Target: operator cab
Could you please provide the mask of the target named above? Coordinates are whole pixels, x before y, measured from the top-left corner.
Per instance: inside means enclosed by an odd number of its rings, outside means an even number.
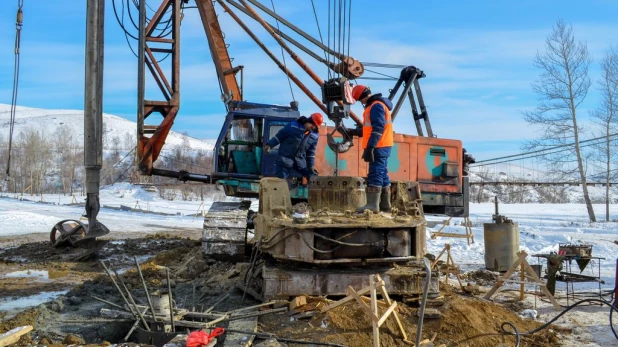
[[[268,154],[262,150],[267,141],[286,125],[296,120],[302,115],[292,107],[241,102],[233,102],[228,113],[215,145],[216,153],[214,167],[213,178],[224,187],[226,195],[240,197],[257,197],[259,193],[259,178],[264,177],[275,177],[275,164],[278,154],[278,144]],[[290,177],[291,194],[293,199],[306,199],[308,194],[307,187],[300,184],[302,177],[298,172],[291,170]]]

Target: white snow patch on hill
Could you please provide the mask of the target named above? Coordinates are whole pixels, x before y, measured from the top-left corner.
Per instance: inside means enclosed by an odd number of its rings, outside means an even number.
[[[42,109],[18,106],[16,110],[14,136],[18,136],[19,133],[30,129],[38,131],[47,136],[51,136],[60,127],[70,127],[70,132],[74,137],[77,143],[83,143],[84,129],[83,110]],[[121,141],[127,136],[136,137],[137,123],[114,115],[103,113],[104,131],[104,135],[110,142],[114,137],[118,137]],[[171,131],[166,140],[164,150],[183,144],[186,140],[190,149],[196,151],[209,151],[213,149],[214,144],[214,140],[204,140],[195,138]],[[9,133],[10,109],[10,105],[6,104],[0,104],[0,135],[6,139]]]

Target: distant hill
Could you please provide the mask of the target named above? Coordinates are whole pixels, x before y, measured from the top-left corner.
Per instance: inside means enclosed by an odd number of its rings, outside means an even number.
[[[8,154],[8,139],[10,130],[10,105],[0,103],[0,180],[0,191],[27,192],[37,194],[61,191],[67,193],[71,193],[83,187],[85,177],[83,169],[84,123],[82,110],[61,110],[32,108],[19,106],[16,113],[10,174],[10,180],[4,181]],[[146,177],[139,177],[135,164],[136,131],[137,127],[136,122],[108,114],[103,114],[103,159],[101,177],[101,184],[112,184],[116,182],[143,181]],[[202,140],[171,131],[167,138],[161,154],[154,167],[177,171],[184,170],[209,174],[215,140]],[[174,179],[160,179],[152,176],[148,181],[166,182]]]
[[[18,106],[16,112],[14,133],[16,137],[21,131],[25,131],[29,129],[40,131],[43,135],[50,136],[55,133],[58,128],[63,127],[69,127],[69,132],[81,143],[83,143],[84,124],[83,119],[83,110],[69,110],[43,109]],[[122,141],[128,136],[136,138],[137,123],[120,117],[109,114],[104,114],[103,117],[105,136],[107,141],[112,141],[113,137],[118,137]],[[190,149],[196,151],[209,151],[213,149],[215,140],[203,140],[184,135],[177,132],[171,131],[166,140],[166,147],[173,147],[177,145],[182,145],[186,140]],[[6,140],[9,133],[10,105],[6,104],[0,104],[0,135]]]

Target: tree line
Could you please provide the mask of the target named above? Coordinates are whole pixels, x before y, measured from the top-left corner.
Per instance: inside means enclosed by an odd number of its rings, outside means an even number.
[[[25,195],[57,194],[84,195],[85,180],[83,139],[75,135],[70,126],[59,126],[50,135],[34,129],[26,129],[14,134],[9,176],[4,175],[5,179],[0,182],[0,192]],[[156,184],[177,184],[178,180],[161,177],[148,177],[138,175],[136,168],[136,139],[134,134],[125,133],[123,137],[111,135],[104,125],[103,145],[104,149],[103,164],[101,174],[101,186],[121,182]],[[192,172],[209,173],[212,166],[212,151],[196,151],[191,148],[186,137],[181,145],[167,146],[153,166],[173,170],[184,170]],[[0,134],[0,171],[6,173],[8,154],[8,139]]]

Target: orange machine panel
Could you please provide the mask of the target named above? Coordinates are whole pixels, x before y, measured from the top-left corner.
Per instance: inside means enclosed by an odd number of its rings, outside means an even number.
[[[421,183],[422,190],[426,192],[462,193],[462,141],[447,139],[423,137],[399,134],[395,134],[394,138],[395,142],[388,165],[390,180],[402,180],[417,181]],[[368,169],[368,164],[362,160],[362,151],[359,138],[354,138],[354,145],[347,153],[336,154],[328,148],[326,135],[334,130],[330,127],[322,127],[316,153],[316,165],[321,175],[334,175],[338,158],[338,176],[357,176],[366,177]],[[340,136],[335,138],[340,140]]]

